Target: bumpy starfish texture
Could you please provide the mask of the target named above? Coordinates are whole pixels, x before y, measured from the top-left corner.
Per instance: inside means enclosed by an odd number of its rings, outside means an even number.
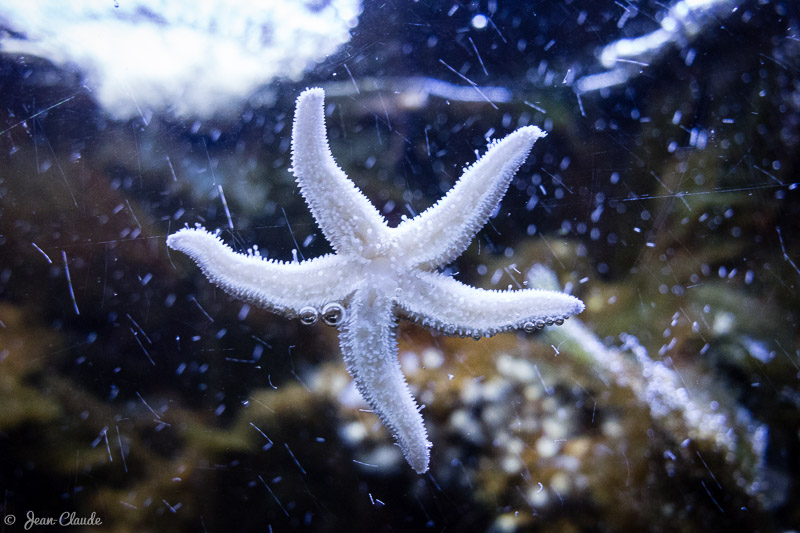
[[[292,134],[292,170],[307,205],[336,253],[300,262],[282,262],[261,258],[258,253],[240,254],[227,247],[218,236],[200,228],[185,228],[168,237],[167,246],[191,256],[211,282],[235,297],[277,313],[311,322],[321,310],[327,322],[337,325],[343,358],[359,392],[396,438],[408,463],[420,474],[428,470],[431,445],[417,405],[401,372],[395,331],[399,315],[449,335],[489,336],[511,329],[530,331],[559,322],[585,308],[579,299],[559,292],[533,289],[510,291],[484,290],[468,286],[436,271],[459,256],[486,222],[506,191],[511,179],[527,157],[535,141],[546,134],[534,126],[523,127],[490,146],[486,154],[468,169],[446,196],[423,213],[392,228],[334,161],[327,141],[322,88],[305,90],[298,98]]]

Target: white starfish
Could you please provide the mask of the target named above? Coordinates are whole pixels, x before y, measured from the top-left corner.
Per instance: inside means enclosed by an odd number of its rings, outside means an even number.
[[[313,323],[320,312],[327,323],[337,325],[345,364],[362,396],[393,433],[410,465],[420,474],[428,470],[430,443],[417,405],[410,392],[399,365],[395,333],[398,314],[444,333],[479,337],[519,328],[529,331],[559,322],[584,308],[582,301],[561,292],[530,289],[511,291],[484,290],[468,286],[435,271],[461,254],[501,200],[514,174],[527,157],[535,141],[546,134],[534,126],[523,127],[490,146],[486,154],[470,167],[443,199],[423,213],[392,228],[334,161],[326,137],[322,88],[305,90],[298,98],[292,134],[292,170],[310,210],[336,253],[300,262],[283,262],[264,259],[256,252],[247,255],[235,253],[215,235],[201,228],[185,228],[168,237],[167,246],[190,255],[209,279],[231,295],[274,312]]]

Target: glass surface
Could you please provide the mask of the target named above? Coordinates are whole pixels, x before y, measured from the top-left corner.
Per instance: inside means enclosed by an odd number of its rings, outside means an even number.
[[[794,0],[564,1],[441,1],[117,2],[7,2],[0,9],[0,483],[5,531],[52,530],[63,520],[85,531],[632,531],[789,530],[799,525],[800,409],[800,237],[800,9]],[[477,340],[438,333],[401,318],[397,332],[400,362],[432,441],[430,471],[420,476],[407,464],[386,427],[361,399],[345,369],[335,326],[309,324],[246,304],[213,285],[190,258],[166,247],[166,237],[185,226],[203,225],[240,253],[257,246],[263,258],[298,262],[333,252],[294,183],[290,146],[296,99],[306,87],[323,87],[328,137],[335,160],[393,227],[436,203],[492,141],[530,124],[546,131],[512,181],[499,207],[463,254],[441,271],[483,289],[551,288],[581,297],[587,310],[563,324],[528,333],[521,329]]]

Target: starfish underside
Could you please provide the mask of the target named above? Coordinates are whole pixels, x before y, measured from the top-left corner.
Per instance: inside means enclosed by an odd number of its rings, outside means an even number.
[[[258,253],[238,254],[203,228],[185,228],[168,237],[167,245],[192,257],[209,280],[233,296],[285,316],[303,318],[331,307],[342,312],[333,316],[346,366],[362,396],[394,434],[408,463],[420,474],[428,470],[430,443],[416,403],[400,370],[395,332],[399,315],[442,333],[485,337],[516,328],[531,331],[560,321],[583,310],[583,302],[565,293],[541,290],[491,291],[468,286],[436,271],[460,255],[497,207],[516,171],[526,159],[535,141],[545,135],[537,126],[526,126],[491,144],[486,154],[466,170],[454,187],[437,204],[393,229],[334,161],[326,136],[322,88],[306,89],[298,98],[292,134],[292,167],[304,199],[335,253],[306,261],[282,262],[259,257]]]

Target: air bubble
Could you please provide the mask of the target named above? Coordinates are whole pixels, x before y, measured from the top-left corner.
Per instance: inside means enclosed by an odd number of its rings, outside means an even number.
[[[322,311],[322,319],[325,324],[329,326],[338,326],[344,321],[345,313],[344,307],[338,302],[332,302],[325,305]]]
[[[307,325],[313,325],[318,321],[319,317],[319,312],[314,307],[308,306],[302,308],[299,312],[299,318],[302,324]]]

